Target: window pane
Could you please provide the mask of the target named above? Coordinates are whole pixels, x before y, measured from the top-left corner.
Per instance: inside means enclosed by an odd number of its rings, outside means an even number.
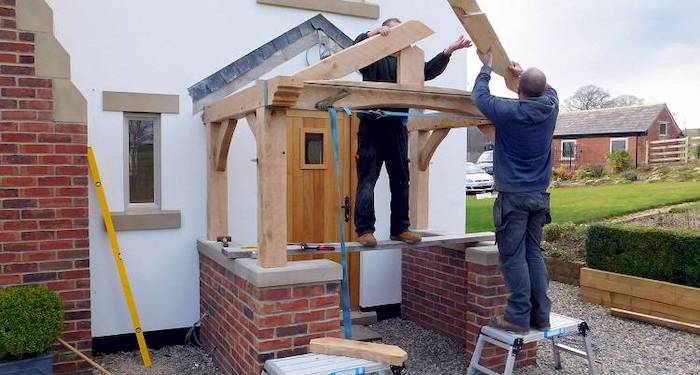
[[[663,123],[661,124],[660,125],[660,135],[666,135],[667,133],[667,124]]]
[[[323,153],[324,133],[305,133],[304,137],[305,149],[305,164],[324,164],[323,157],[324,157]]]
[[[611,146],[611,151],[614,152],[622,150],[626,150],[626,141],[624,140],[613,140]]]
[[[150,119],[131,119],[128,121],[129,145],[129,197],[130,203],[155,203],[154,190],[154,163],[154,120]]]
[[[563,142],[562,147],[562,157],[569,158],[573,158],[575,155],[575,142]]]

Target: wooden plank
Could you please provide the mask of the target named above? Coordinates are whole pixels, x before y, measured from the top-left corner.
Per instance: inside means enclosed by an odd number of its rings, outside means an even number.
[[[235,130],[236,126],[237,120],[233,119],[229,119],[224,121],[220,127],[219,132],[217,139],[216,146],[216,171],[226,171],[228,155],[231,143],[232,136]]]
[[[579,290],[580,296],[583,301],[613,307],[630,310],[637,312],[696,324],[700,323],[700,311],[654,301],[623,294],[582,286]]]
[[[286,266],[287,260],[287,148],[287,127],[286,108],[258,108],[257,113],[257,133],[258,205],[258,244],[259,248],[258,263],[265,268]]]
[[[697,288],[638,277],[597,270],[588,268],[582,268],[580,276],[580,285],[597,289],[608,291],[672,305],[683,307],[694,310],[700,310],[700,288]]]
[[[407,353],[398,346],[357,341],[330,337],[311,339],[309,347],[309,351],[314,353],[330,355],[337,355],[363,359],[378,362],[385,363],[396,366],[401,366],[407,359]]]
[[[428,168],[431,159],[440,143],[445,139],[451,129],[447,128],[445,129],[439,129],[432,131],[430,135],[420,151],[418,164],[421,171],[426,171]]]
[[[490,125],[492,123],[488,119],[460,116],[451,116],[449,117],[417,117],[410,120],[408,127],[409,131],[430,130],[467,127],[478,126],[478,127]]]
[[[685,150],[679,150],[681,151],[676,151],[658,152],[654,152],[652,153],[652,157],[665,156],[671,155],[675,155],[684,156],[685,154]]]
[[[493,71],[505,78],[506,85],[512,92],[517,92],[519,78],[511,73],[508,68],[511,62],[506,52],[486,15],[481,10],[476,0],[447,0],[458,18],[476,46],[481,51],[485,51],[492,47],[493,57]]]
[[[207,144],[207,239],[214,241],[220,236],[226,236],[229,234],[228,227],[228,202],[227,171],[217,171],[216,166],[217,154],[216,145],[218,141],[221,123],[209,123],[207,126],[208,135]]]
[[[654,145],[659,144],[674,143],[678,143],[685,142],[686,138],[678,138],[676,139],[670,139],[664,140],[650,141],[650,144]]]
[[[410,20],[392,28],[388,36],[376,35],[345,49],[298,72],[293,76],[302,80],[319,79],[337,79],[345,76],[389,55],[393,54],[433,34],[431,29],[419,21]]]
[[[700,325],[654,316],[616,308],[610,308],[611,315],[622,318],[635,320],[659,326],[670,328],[700,335]]]
[[[419,161],[421,152],[428,139],[430,132],[422,130],[409,133],[409,171],[410,175],[409,194],[409,215],[411,228],[425,229],[429,227],[429,171],[427,169],[421,169]],[[397,78],[398,85],[413,86],[419,88],[424,86],[425,77],[424,76],[424,53],[419,47],[412,47],[400,51],[398,55]]]
[[[669,158],[655,159],[650,159],[650,163],[669,162],[679,162],[684,160],[680,157],[675,157],[677,158]],[[653,158],[653,154],[652,157]]]
[[[244,117],[249,113],[254,112],[257,108],[262,106],[264,102],[263,93],[263,83],[259,80],[254,86],[249,87],[211,104],[204,107],[203,119],[206,123],[215,122],[219,122],[228,118],[240,118]]]

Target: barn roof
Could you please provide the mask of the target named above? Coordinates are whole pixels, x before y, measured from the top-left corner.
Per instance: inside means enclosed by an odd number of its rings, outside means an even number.
[[[666,107],[666,104],[660,104],[646,105],[571,112],[561,112],[559,115],[554,135],[559,136],[588,135],[632,133],[641,133],[646,132],[658,116]]]

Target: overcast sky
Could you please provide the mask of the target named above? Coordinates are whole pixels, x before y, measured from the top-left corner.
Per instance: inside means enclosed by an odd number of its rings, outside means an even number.
[[[648,102],[666,102],[674,114],[680,127],[700,128],[700,0],[578,0],[480,0],[480,5],[489,17],[511,59],[521,62],[523,66],[536,66],[545,71],[551,84],[558,90],[562,99],[572,95],[579,86],[594,84],[608,90],[612,96],[629,93],[643,98]],[[481,65],[472,50],[469,54],[468,67],[471,82]],[[507,92],[499,79],[495,93],[503,95]]]

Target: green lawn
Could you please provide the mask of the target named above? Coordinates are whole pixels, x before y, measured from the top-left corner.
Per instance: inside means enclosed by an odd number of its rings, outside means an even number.
[[[674,182],[670,183],[632,184],[551,189],[551,209],[553,222],[561,223],[565,222],[584,223],[666,205],[671,204],[700,200],[700,182]],[[492,213],[493,199],[478,200],[473,196],[468,196],[467,201],[467,232],[493,231]]]

